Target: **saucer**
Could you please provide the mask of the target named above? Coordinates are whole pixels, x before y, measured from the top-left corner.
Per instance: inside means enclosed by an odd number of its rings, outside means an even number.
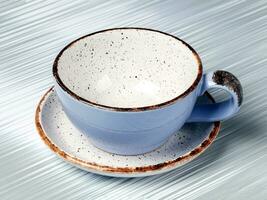
[[[117,177],[136,177],[153,175],[163,173],[174,169],[194,159],[207,149],[209,145],[213,142],[218,134],[220,127],[220,122],[208,123],[190,123],[186,124],[176,133],[171,136],[165,144],[151,152],[139,155],[131,156],[126,156],[109,153],[97,148],[90,143],[90,138],[76,129],[71,123],[63,111],[56,94],[52,87],[45,94],[40,101],[36,110],[35,122],[38,132],[45,143],[52,151],[69,163],[87,171],[98,174]],[[213,98],[207,92],[203,97],[199,98],[198,103],[214,102]]]

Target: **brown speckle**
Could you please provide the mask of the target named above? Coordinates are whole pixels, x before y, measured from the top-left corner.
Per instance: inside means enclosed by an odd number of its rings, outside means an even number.
[[[218,84],[219,85],[225,86],[229,88],[230,90],[234,91],[238,98],[238,106],[241,106],[243,99],[243,92],[241,84],[237,78],[232,74],[231,73],[226,71],[219,70],[215,72],[212,78],[214,82]]]

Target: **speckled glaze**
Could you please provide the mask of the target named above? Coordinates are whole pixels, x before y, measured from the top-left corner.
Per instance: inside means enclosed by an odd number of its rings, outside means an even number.
[[[135,29],[115,29],[90,36],[76,42],[63,52],[58,61],[58,74],[65,85],[74,93],[83,98],[99,104],[124,108],[135,107],[142,107],[162,103],[176,97],[183,93],[190,87],[197,77],[198,73],[198,61],[193,52],[184,44],[180,41],[172,37],[154,31],[150,31]]]
[[[126,155],[135,155],[151,151],[164,143],[172,134],[180,129],[186,121],[191,122],[210,122],[229,118],[240,109],[240,98],[238,94],[242,94],[242,87],[238,81],[232,82],[228,81],[230,77],[234,77],[231,73],[226,72],[228,79],[221,79],[222,73],[211,72],[203,75],[201,62],[197,53],[188,44],[174,36],[158,31],[140,28],[117,28],[96,32],[78,39],[67,46],[61,51],[54,62],[53,73],[55,80],[55,89],[65,112],[73,124],[82,132],[88,135],[95,146],[109,152]],[[230,100],[211,105],[194,106],[198,96],[202,95],[208,88],[219,88],[228,91],[231,96]],[[219,82],[215,80],[224,80]]]
[[[72,164],[87,171],[109,176],[126,177],[146,176],[163,173],[174,169],[190,161],[202,153],[214,140],[219,131],[220,124],[219,122],[209,123],[191,123],[184,126],[181,130],[177,132],[168,139],[166,143],[159,148],[151,152],[134,156],[125,156],[109,153],[101,150],[92,145],[90,137],[74,127],[65,114],[54,90],[50,89],[41,100],[38,107],[37,107],[35,120],[37,129],[44,142],[48,145],[50,149],[62,158]],[[198,102],[212,103],[211,97],[207,95],[202,97]]]

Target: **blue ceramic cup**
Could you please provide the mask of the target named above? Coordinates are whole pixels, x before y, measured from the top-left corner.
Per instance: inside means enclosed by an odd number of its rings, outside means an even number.
[[[88,135],[95,146],[112,153],[127,155],[134,155],[151,151],[163,144],[171,135],[182,127],[185,122],[208,122],[227,119],[233,116],[239,109],[242,103],[242,88],[237,78],[229,72],[223,71],[217,71],[204,74],[200,58],[193,48],[177,37],[159,31],[141,28],[116,28],[93,33],[80,38],[67,45],[59,54],[55,60],[53,67],[53,72],[56,92],[66,114],[70,120],[79,130]],[[210,88],[218,88],[226,91],[231,95],[228,100],[214,104],[200,105],[195,105],[197,98]]]

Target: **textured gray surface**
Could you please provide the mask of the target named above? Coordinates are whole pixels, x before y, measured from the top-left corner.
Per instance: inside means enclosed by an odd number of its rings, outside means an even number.
[[[199,1],[195,0],[183,1],[78,1],[58,1],[0,0],[0,7],[0,191],[0,199],[90,199],[226,199],[267,199],[267,69],[267,4],[266,0],[252,1],[235,0],[231,1]],[[124,179],[104,177],[84,172],[64,162],[55,156],[41,141],[34,127],[34,113],[35,107],[40,97],[52,84],[51,68],[53,60],[58,52],[70,41],[80,36],[97,30],[121,26],[139,26],[153,28],[171,33],[189,42],[200,54],[206,71],[221,69],[229,70],[240,78],[244,88],[244,103],[239,115],[223,123],[220,135],[210,148],[196,160],[176,170],[166,174],[145,178]]]

